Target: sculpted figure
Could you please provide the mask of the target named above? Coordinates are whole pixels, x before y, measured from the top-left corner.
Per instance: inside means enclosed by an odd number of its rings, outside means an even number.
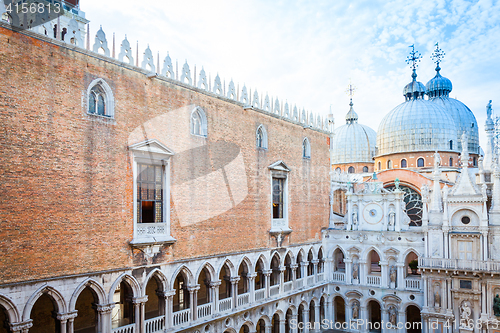
[[[491,106],[492,101],[491,99],[487,105],[486,109],[487,113],[487,119],[490,119],[492,114],[492,104]]]
[[[352,214],[353,225],[357,225],[358,223],[358,215],[356,211]]]
[[[435,303],[434,307],[439,308],[441,307],[441,296],[440,296],[438,288],[437,287],[434,295],[434,305]]]
[[[493,301],[493,307],[494,315],[498,317],[500,316],[500,299],[499,294],[496,294]]]
[[[397,278],[397,270],[395,266],[393,266],[395,265],[391,266],[390,271],[390,281],[395,283]]]
[[[469,302],[465,301],[466,302],[463,302],[460,309],[461,315],[460,315],[462,320],[466,322],[464,323],[468,323],[468,321],[470,318],[472,311],[470,307]]]
[[[352,318],[354,319],[358,319],[359,315],[359,304],[356,300],[353,304],[352,309]]]
[[[389,321],[393,326],[397,326],[397,311],[396,307],[392,306],[389,309]]]
[[[359,275],[359,267],[357,263],[356,263],[354,264],[353,265],[353,269],[352,276],[354,280],[358,279]]]
[[[389,227],[393,227],[395,224],[395,212],[391,210],[389,214],[389,224],[388,222]]]

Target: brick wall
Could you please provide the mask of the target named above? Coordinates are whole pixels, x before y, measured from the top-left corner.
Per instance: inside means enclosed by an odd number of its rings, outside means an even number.
[[[144,71],[83,50],[73,50],[36,37],[20,34],[0,27],[0,75],[4,79],[0,91],[0,185],[2,189],[0,204],[0,281],[4,283],[80,273],[129,267],[146,263],[143,254],[127,245],[133,234],[133,197],[132,156],[127,147],[146,138],[156,138],[176,153],[171,161],[172,198],[171,203],[171,235],[178,240],[174,245],[165,247],[155,259],[155,263],[165,263],[180,259],[276,246],[269,234],[271,215],[270,164],[282,159],[290,168],[289,181],[289,226],[293,231],[283,245],[319,240],[321,228],[328,226],[329,155],[326,135],[254,110],[245,110],[239,104],[164,80],[147,78]],[[103,78],[112,89],[115,100],[115,114],[114,121],[86,114],[84,94],[89,84],[96,78]],[[222,169],[221,163],[230,166],[220,187],[207,186],[195,195],[182,193],[183,184],[189,189],[189,181]],[[206,113],[208,121],[208,138],[191,137],[189,130],[189,116],[194,106],[200,106]],[[262,123],[268,132],[269,150],[258,150],[255,146],[255,131]],[[308,137],[311,144],[311,160],[302,159],[302,139]],[[212,217],[202,208],[220,204],[227,209]],[[232,188],[244,188],[231,202],[222,202]],[[228,149],[237,154],[227,156]]]

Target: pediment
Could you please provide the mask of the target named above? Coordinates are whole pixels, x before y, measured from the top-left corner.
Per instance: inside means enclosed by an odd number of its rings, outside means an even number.
[[[163,144],[157,140],[155,139],[151,139],[149,140],[143,141],[129,146],[129,149],[135,152],[147,153],[152,154],[156,154],[163,155],[167,157],[171,156],[175,154],[173,151]]]
[[[356,290],[348,290],[345,295],[349,298],[354,298],[359,299],[363,297],[363,294],[360,292]]]
[[[388,294],[383,297],[382,300],[387,303],[393,302],[394,303],[401,303],[402,301],[403,300],[399,297],[395,295]]]
[[[270,168],[268,169],[279,171],[286,172],[290,172],[290,168],[281,160],[274,163],[267,167]]]

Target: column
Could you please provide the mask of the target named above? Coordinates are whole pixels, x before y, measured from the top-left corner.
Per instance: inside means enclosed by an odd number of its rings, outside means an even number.
[[[164,310],[163,314],[165,318],[164,320],[165,322],[165,329],[168,329],[173,327],[173,295],[174,297],[176,291],[175,290],[171,290],[169,291],[162,292],[157,294],[162,296],[161,297],[160,302],[162,298],[163,299],[162,306],[161,306]]]
[[[452,295],[451,291],[452,287],[452,279],[448,277],[447,279],[446,277],[447,287],[447,311],[451,316],[452,312]]]
[[[382,333],[387,333],[389,332],[388,327],[389,318],[388,311],[386,308],[382,308],[381,311],[381,322],[382,326],[381,329]]]
[[[111,320],[112,320],[111,316],[113,308],[115,307],[115,303],[111,303],[109,304],[101,305],[97,304],[96,306],[96,310],[98,313],[98,332],[103,333],[107,332],[111,332],[112,326]]]
[[[231,292],[233,305],[233,309],[235,309],[237,307],[238,293],[238,283],[240,279],[239,275],[235,277],[230,277],[231,289],[232,287]]]
[[[406,315],[404,311],[398,310],[398,314],[397,318],[398,318],[397,324],[402,323],[402,328],[401,326],[398,330],[398,333],[402,333],[406,332],[406,330],[404,326],[406,322]]]
[[[291,265],[292,273],[292,285],[293,289],[296,289],[297,287],[296,283],[297,277],[296,271],[299,266],[300,265],[294,264]]]
[[[315,302],[314,311],[315,318],[314,319],[314,330],[318,332],[321,330],[320,313],[320,302],[318,301],[319,302]]]
[[[359,261],[360,268],[359,269],[359,278],[360,284],[365,285],[367,285],[367,278],[369,270],[368,267],[371,264],[364,260],[363,261]]]
[[[218,314],[219,312],[218,306],[219,298],[219,288],[221,284],[221,281],[219,280],[217,281],[213,281],[210,283],[210,287],[213,293],[212,295],[213,305],[213,314]]]
[[[488,319],[487,318],[487,296],[486,292],[487,290],[487,286],[486,281],[482,281],[481,284],[482,291],[481,296],[481,318],[484,320]]]
[[[307,275],[307,268],[308,262],[304,261],[300,263],[300,267],[299,267],[301,274],[301,276],[304,281],[304,286],[306,285]]]
[[[132,302],[134,309],[134,316],[136,327],[136,332],[141,333],[143,333],[145,329],[144,324],[145,326],[144,319],[144,305],[147,301],[148,300],[148,296],[146,295],[142,297],[136,297],[132,298]]]
[[[188,286],[187,288],[190,294],[190,307],[191,317],[190,319],[195,322],[198,318],[197,313],[197,293],[200,288],[199,284],[192,286]]]
[[[368,316],[368,311],[367,307],[363,307],[363,306],[359,309],[361,310],[360,312],[363,325],[360,330],[362,332],[367,332],[367,327],[366,323],[367,323],[369,319]]]
[[[389,283],[390,279],[388,277],[389,273],[388,266],[388,262],[386,261],[382,261],[380,262],[381,268],[381,287],[385,288],[389,288]]]
[[[268,333],[272,333],[272,321],[271,323],[266,325],[265,328],[265,332]]]
[[[404,263],[398,263],[396,264],[397,272],[397,289],[400,290],[404,290],[406,286],[405,285],[405,267]]]
[[[249,283],[249,300],[250,304],[254,303],[255,301],[255,277],[258,275],[255,273],[251,274],[247,274],[247,276]]]
[[[285,273],[284,272],[286,271],[286,267],[285,266],[281,266],[280,269],[280,294],[284,293],[284,277]]]
[[[296,314],[292,314],[290,321],[290,333],[298,333],[298,315]],[[295,323],[295,325],[292,325],[292,323]]]
[[[326,301],[327,309],[325,313],[325,318],[328,319],[329,323],[333,323],[334,321],[333,303],[332,299],[328,298],[327,299],[327,303]]]
[[[345,283],[348,285],[352,284],[352,260],[350,259],[344,259],[345,267]],[[358,272],[359,274],[359,271]]]
[[[303,318],[304,326],[303,333],[309,333],[309,309],[304,308],[303,313]]]
[[[423,306],[423,310],[425,310],[428,308],[428,304],[429,292],[427,286],[427,282],[428,278],[427,276],[423,276],[422,279],[423,285],[424,297],[423,302],[424,300]]]
[[[272,274],[272,270],[265,270],[264,272],[263,270],[265,288],[265,298],[269,298],[270,296],[270,275]]]
[[[319,260],[315,259],[311,261],[313,264],[313,276],[315,276],[315,281],[317,284],[318,280],[318,266]]]
[[[280,323],[279,330],[280,333],[285,333],[285,331],[286,319],[284,319],[282,320],[280,320],[279,323]],[[286,314],[285,313],[285,318],[286,318]]]

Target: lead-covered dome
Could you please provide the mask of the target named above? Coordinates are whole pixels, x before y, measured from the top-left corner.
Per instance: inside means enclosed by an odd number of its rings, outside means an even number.
[[[379,126],[377,138],[378,155],[385,155],[389,154],[422,151],[451,151],[458,152],[457,139],[457,131],[455,122],[447,110],[443,107],[434,102],[423,99],[422,84],[416,81],[416,74],[414,69],[412,76],[413,80],[412,84],[407,85],[407,87],[414,87],[414,89],[405,89],[404,92],[406,101],[396,107],[384,117]]]
[[[439,62],[436,68],[436,75],[426,84],[429,100],[445,108],[454,120],[456,125],[457,135],[458,139],[465,132],[469,138],[468,143],[468,151],[475,154],[479,154],[479,138],[477,122],[475,117],[471,110],[463,103],[455,99],[449,97],[449,94],[452,90],[452,85],[451,81],[440,74]],[[458,152],[462,149],[460,140],[458,140],[457,145]]]
[[[337,128],[334,132],[332,147],[332,164],[352,163],[363,162],[373,163],[373,157],[375,153],[375,144],[377,135],[375,131],[369,127],[358,123],[358,117],[356,113],[353,109],[353,104],[351,99],[350,109],[346,116],[346,124]]]

